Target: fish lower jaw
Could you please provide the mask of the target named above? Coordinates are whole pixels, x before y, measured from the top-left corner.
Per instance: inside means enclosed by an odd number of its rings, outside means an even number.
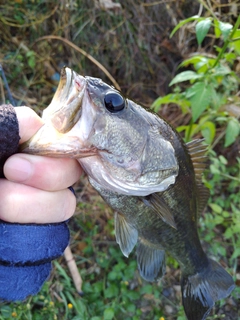
[[[86,145],[81,138],[75,135],[71,134],[71,132],[64,134],[60,133],[54,128],[51,125],[45,124],[39,130],[29,141],[20,146],[20,151],[25,153],[41,155],[53,157],[76,158],[83,158],[95,155],[97,151],[94,147]]]

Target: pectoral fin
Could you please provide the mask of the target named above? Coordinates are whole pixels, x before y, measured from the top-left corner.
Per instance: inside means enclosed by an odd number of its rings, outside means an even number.
[[[141,276],[146,280],[151,282],[155,281],[163,276],[165,272],[165,254],[164,250],[159,249],[151,247],[149,244],[145,239],[139,238],[139,240],[136,253],[137,253],[137,259],[139,271]]]
[[[131,252],[136,244],[138,239],[138,231],[132,226],[127,222],[124,216],[118,213],[115,213],[115,229],[116,241],[119,245],[122,252],[127,258]]]
[[[176,229],[177,229],[173,214],[170,210],[170,209],[163,199],[160,194],[156,193],[155,193],[143,198],[143,201],[146,205],[151,207],[161,218],[164,222],[168,224],[172,227]]]

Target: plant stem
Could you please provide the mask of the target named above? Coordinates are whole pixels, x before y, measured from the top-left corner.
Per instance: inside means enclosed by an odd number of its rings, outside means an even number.
[[[199,0],[200,4],[202,4],[205,8],[208,12],[209,11],[212,16],[216,19],[217,19],[217,18],[214,12],[209,5],[208,3],[208,5],[204,2],[206,1],[200,0]]]
[[[212,68],[212,69],[216,67],[216,66],[219,62],[226,50],[234,34],[238,28],[240,24],[240,16],[238,16],[238,18],[235,24],[231,33],[228,38],[225,42],[215,62]]]
[[[193,121],[191,117],[190,123],[188,127],[188,130],[186,132],[186,142],[189,142],[191,137],[192,129],[193,125]]]
[[[3,81],[5,85],[6,89],[8,93],[10,103],[14,106],[16,106],[15,102],[12,96],[11,91],[8,84],[3,68],[1,64],[0,65],[0,71],[2,74]]]
[[[231,180],[233,180],[239,182],[240,182],[240,179],[229,175],[227,174],[221,173],[221,177],[222,176]]]

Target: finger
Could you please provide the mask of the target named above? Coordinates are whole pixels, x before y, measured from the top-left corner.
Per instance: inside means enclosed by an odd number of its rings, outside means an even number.
[[[77,160],[68,158],[54,158],[38,156],[26,154],[15,154],[9,158],[5,163],[4,168],[4,174],[7,179],[14,182],[17,182],[44,190],[51,191],[55,191],[67,188],[67,187],[72,185],[79,179],[82,172],[80,165]]]
[[[1,200],[0,205],[0,219],[10,222],[19,223],[52,223],[64,221],[70,218],[74,213],[76,205],[76,198],[70,190],[66,189],[54,192],[49,192],[9,181],[5,179],[0,179],[0,196]]]
[[[31,109],[28,107],[16,107],[15,109],[17,116],[19,124],[19,134],[21,139],[20,140],[20,144],[26,141],[32,137],[40,128],[43,124],[44,123],[42,119]]]

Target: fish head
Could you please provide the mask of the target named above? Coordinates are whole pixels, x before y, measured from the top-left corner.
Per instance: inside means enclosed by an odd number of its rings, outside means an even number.
[[[51,103],[43,112],[43,119],[45,123],[35,135],[22,148],[22,152],[59,157],[72,157],[77,159],[89,177],[91,183],[105,189],[128,195],[145,196],[155,192],[165,191],[174,182],[178,174],[178,163],[173,146],[168,140],[163,137],[162,131],[166,129],[166,123],[156,115],[147,111],[136,103],[126,98],[117,90],[100,79],[91,77],[84,77],[68,68],[63,68],[60,83]]]

